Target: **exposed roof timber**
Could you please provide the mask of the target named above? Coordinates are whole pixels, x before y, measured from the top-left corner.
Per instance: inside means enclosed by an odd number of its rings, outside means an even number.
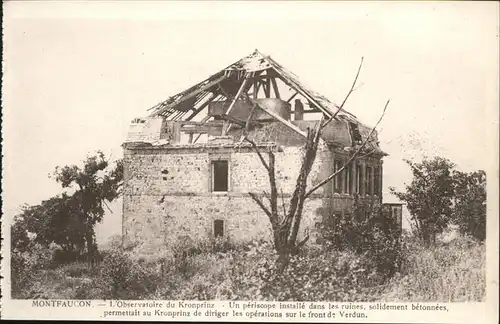
[[[263,81],[263,86],[266,98],[270,98],[270,79],[267,79]]]
[[[231,128],[233,124],[236,124],[240,126],[245,126],[245,122],[234,117],[229,115],[224,115],[225,121],[226,119],[226,123],[223,127],[223,135],[226,135],[227,133]],[[224,131],[224,127],[226,127],[225,129]]]
[[[151,108],[155,111],[150,115],[151,117],[158,116],[168,117],[174,114],[174,118],[182,118],[186,113],[179,113],[179,110],[186,110],[185,107],[179,106],[183,103],[187,104],[189,100],[195,98],[197,105],[210,92],[214,91],[213,87],[226,80],[236,77],[241,80],[258,76],[265,71],[266,73],[260,81],[254,80],[254,95],[258,93],[258,90],[262,84],[266,97],[270,96],[271,86],[276,91],[277,87],[272,82],[270,78],[278,77],[282,81],[307,99],[316,108],[321,110],[326,116],[334,116],[339,108],[336,104],[331,103],[327,98],[305,87],[292,72],[288,71],[270,57],[264,55],[257,50],[251,54],[234,63],[203,81]],[[355,116],[342,109],[337,117],[342,117],[350,120],[354,122],[358,122]],[[239,84],[231,94],[228,99],[233,98],[239,88]],[[288,99],[289,103],[295,95]],[[279,96],[279,89],[276,95]],[[201,98],[197,96],[203,94]],[[199,107],[194,109],[198,111]]]
[[[255,100],[258,96],[258,93],[260,89],[261,83],[254,79],[253,84],[253,96]]]
[[[255,105],[282,123],[294,131],[301,135],[307,138],[307,134],[298,127],[291,123],[290,121],[286,120],[279,115],[277,114],[273,111],[269,109],[268,109],[263,105],[261,105],[258,101],[251,99],[249,100]]]
[[[248,90],[247,84],[249,83],[249,79],[247,78],[245,78],[240,87],[236,95],[233,99],[230,105],[224,115],[227,116],[229,116],[229,114],[233,108],[236,102],[243,93],[244,92]],[[230,128],[231,128],[231,124],[229,124],[223,131],[223,135],[226,135]]]
[[[299,93],[296,91],[293,95],[289,97],[289,99],[285,102],[290,103],[291,99],[292,101],[294,97],[295,98]]]
[[[208,116],[208,115],[204,117],[200,122],[200,123],[204,123],[208,121],[212,118],[212,116]],[[192,144],[196,143],[199,138],[200,138],[202,134],[198,134],[198,136],[196,137],[192,143],[194,143]]]
[[[230,115],[229,114],[233,108],[236,102],[242,94],[244,92],[247,90],[247,86],[249,79],[247,78],[245,78],[240,87],[236,95],[233,99],[229,107],[225,113],[226,115]]]
[[[148,109],[148,111],[154,110],[150,117],[161,115],[166,111],[169,110],[184,101],[190,98],[191,96],[190,92],[196,91],[202,87],[206,89],[211,88],[203,85],[216,78],[221,77],[219,81],[215,82],[215,84],[230,77],[232,71],[237,71],[246,72],[247,75],[253,75],[251,76],[259,75],[264,70],[270,67],[268,62],[263,59],[261,54],[256,50],[250,55],[231,64],[219,72],[210,76],[209,78],[187,89]]]
[[[207,101],[206,101],[189,116],[188,115],[187,121],[191,120],[192,119],[196,116],[202,111],[203,111],[206,106],[210,104],[210,102],[211,102],[219,96],[213,93],[211,93],[211,94]]]
[[[330,109],[332,108],[340,109],[339,107],[331,102],[325,97],[321,95],[306,88],[292,73],[288,71],[270,57],[266,56],[261,53],[257,51],[270,65],[274,68],[275,72],[279,74],[281,80],[293,88],[310,101],[314,103],[317,107],[323,111],[330,117],[335,113]],[[355,119],[354,115],[342,109],[341,112],[350,116]],[[326,103],[321,103],[319,99]]]
[[[271,78],[271,83],[272,83],[275,95],[279,100],[281,98],[280,95],[280,94],[277,83],[275,78],[273,78],[272,80]]]
[[[150,115],[151,117],[160,115],[169,108],[177,105],[184,101],[193,97],[217,84],[221,81],[228,78],[227,76],[221,73],[217,73],[217,74],[208,79],[202,83],[206,83],[200,87],[200,84],[197,85],[181,93],[181,97],[173,103],[169,104],[165,107],[159,109]]]

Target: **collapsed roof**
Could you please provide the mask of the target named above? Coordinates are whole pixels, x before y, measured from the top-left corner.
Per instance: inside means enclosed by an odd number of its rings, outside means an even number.
[[[179,135],[175,135],[175,140],[159,134],[163,132],[172,133],[183,132],[189,135],[189,143],[194,144],[200,136],[205,134],[214,136],[223,135],[236,136],[250,118],[256,122],[253,132],[255,136],[263,126],[270,128],[265,134],[272,134],[271,128],[290,139],[304,137],[308,128],[314,127],[315,120],[303,120],[305,115],[320,114],[334,119],[322,132],[322,138],[328,143],[345,147],[352,146],[368,137],[371,129],[358,121],[355,116],[331,102],[324,96],[305,86],[292,72],[288,71],[273,59],[257,50],[193,86],[171,97],[149,109],[150,113],[148,119],[137,119],[133,124],[127,142],[157,142],[161,139],[172,144],[178,143]],[[374,132],[364,149],[372,152],[385,155],[379,148],[376,131]],[[273,141],[272,136],[259,139],[262,141]],[[290,102],[295,99],[293,111]],[[193,143],[193,133],[198,135]]]
[[[329,117],[340,107],[331,102],[324,96],[306,87],[292,72],[288,71],[269,56],[265,56],[256,49],[253,53],[243,58],[188,89],[173,96],[149,109],[152,112],[150,116],[161,116],[173,120],[180,120],[189,112],[191,108],[197,105],[203,107],[203,103],[211,96],[216,95],[235,97],[243,81],[248,78],[254,78],[265,71],[270,75],[274,75],[290,87],[309,100],[311,104]],[[344,110],[338,114],[356,121],[355,116]],[[192,119],[198,112],[194,109],[190,116],[188,116],[188,120]]]

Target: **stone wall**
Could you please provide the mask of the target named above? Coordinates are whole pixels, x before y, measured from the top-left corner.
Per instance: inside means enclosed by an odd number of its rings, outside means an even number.
[[[143,149],[139,148],[125,150],[124,159],[125,195],[152,195],[156,196],[171,195],[196,195],[209,193],[211,179],[210,168],[211,160],[221,159],[229,159],[230,193],[262,192],[262,190],[269,190],[269,182],[267,173],[257,154],[252,151],[244,150],[221,148],[204,149],[202,153],[197,147],[190,148],[187,147],[183,150],[172,148]],[[302,156],[300,147],[290,147],[276,153],[276,179],[278,187],[286,194],[291,194],[295,187],[296,179],[300,170]],[[315,164],[310,174],[308,187],[317,183],[332,171],[332,153],[327,149],[323,149],[318,152]],[[316,192],[321,195],[329,195],[328,190],[326,186]]]
[[[124,211],[126,216],[124,220],[124,239],[125,246],[135,246],[135,250],[143,256],[168,255],[168,248],[183,241],[187,238],[193,242],[207,240],[214,238],[214,220],[224,220],[224,236],[230,241],[236,243],[259,239],[270,240],[272,235],[267,216],[260,209],[250,198],[242,196],[221,195],[207,196],[167,196],[163,197],[143,195],[139,196],[124,196]],[[305,207],[300,237],[304,236],[307,231],[314,238],[316,234],[315,224],[321,221],[321,215],[318,211],[322,205],[322,199],[315,198],[308,201]]]
[[[247,147],[201,146],[167,146],[163,147],[125,147],[124,162],[123,237],[125,246],[135,246],[134,250],[142,256],[153,256],[168,253],[171,247],[186,239],[193,241],[208,240],[214,237],[214,220],[224,220],[224,236],[232,242],[240,242],[255,239],[263,239],[270,240],[272,236],[268,219],[264,213],[249,196],[248,192],[262,193],[264,189],[269,192],[269,182],[267,173],[257,154]],[[306,201],[299,239],[307,233],[311,236],[310,242],[317,242],[319,225],[337,212],[352,206],[352,198],[346,195],[340,196],[334,193],[329,183],[322,187]],[[300,147],[286,147],[276,153],[276,177],[280,195],[282,189],[286,203],[293,192],[301,164],[302,154]],[[329,175],[333,170],[333,152],[321,143],[308,182],[309,188]],[[229,163],[229,192],[211,192],[211,160],[227,159]]]
[[[269,182],[267,174],[257,155],[249,149],[219,148],[181,148],[166,147],[157,149],[145,148],[125,149],[124,160],[124,170],[125,174],[123,234],[125,246],[137,245],[136,250],[142,255],[155,255],[162,247],[166,249],[188,236],[193,241],[213,238],[213,221],[219,219],[224,221],[224,235],[233,242],[247,241],[251,239],[271,239],[271,233],[268,218],[249,196],[248,192],[262,193],[263,189],[269,191]],[[287,202],[293,192],[301,161],[302,156],[300,147],[291,147],[275,153],[277,183]],[[315,224],[321,221],[322,217],[321,209],[324,204],[323,197],[330,193],[326,185],[326,189],[320,188],[315,196],[308,200],[305,206],[301,233],[302,237],[306,231],[313,237]],[[229,192],[210,192],[211,179],[210,162],[220,158],[229,159]],[[321,148],[309,179],[309,185],[316,183],[328,174],[331,163],[331,151]]]

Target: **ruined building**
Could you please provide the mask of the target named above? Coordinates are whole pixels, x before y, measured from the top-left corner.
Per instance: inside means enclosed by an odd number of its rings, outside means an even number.
[[[263,195],[263,191],[269,190],[268,176],[256,153],[246,141],[241,141],[244,128],[249,121],[248,135],[262,150],[273,149],[276,156],[276,179],[280,194],[286,202],[294,190],[300,166],[307,128],[313,128],[323,114],[330,118],[339,108],[326,98],[303,85],[297,77],[268,56],[256,51],[186,90],[171,97],[152,108],[148,117],[134,119],[124,146],[123,240],[125,245],[133,245],[142,254],[155,254],[182,240],[208,240],[215,237],[222,237],[234,242],[256,239],[271,239],[270,225],[267,217],[250,196],[249,192]],[[321,225],[350,212],[355,194],[361,199],[373,199],[381,202],[383,171],[382,159],[386,154],[379,148],[376,131],[368,141],[362,153],[338,176],[317,191],[306,201],[300,235],[310,234],[310,242],[317,242]],[[367,138],[371,129],[347,111],[340,111],[332,122],[323,130],[315,163],[309,177],[309,187],[323,180],[346,161],[351,147]]]

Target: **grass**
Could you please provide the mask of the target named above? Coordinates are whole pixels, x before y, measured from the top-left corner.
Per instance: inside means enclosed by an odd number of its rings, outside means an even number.
[[[485,245],[459,237],[449,242],[426,248],[413,241],[408,241],[402,270],[391,278],[381,283],[380,279],[363,258],[352,253],[314,249],[307,250],[293,259],[283,277],[272,276],[275,256],[270,244],[256,243],[230,248],[226,246],[222,252],[206,246],[191,253],[178,254],[176,258],[146,262],[133,261],[127,254],[115,248],[104,253],[104,261],[96,268],[90,270],[85,263],[75,263],[41,269],[33,268],[24,285],[16,285],[22,289],[13,291],[13,298],[82,299],[178,299],[197,300],[210,299],[233,300],[301,300],[334,301],[436,301],[444,302],[465,301],[483,301],[485,294]]]
[[[472,301],[484,301],[486,286],[485,272],[486,266],[486,250],[485,245],[460,237],[450,242],[427,248],[416,244],[412,244],[403,269],[404,275],[400,275],[392,279],[388,284],[382,297],[386,301],[432,301],[449,302]]]

